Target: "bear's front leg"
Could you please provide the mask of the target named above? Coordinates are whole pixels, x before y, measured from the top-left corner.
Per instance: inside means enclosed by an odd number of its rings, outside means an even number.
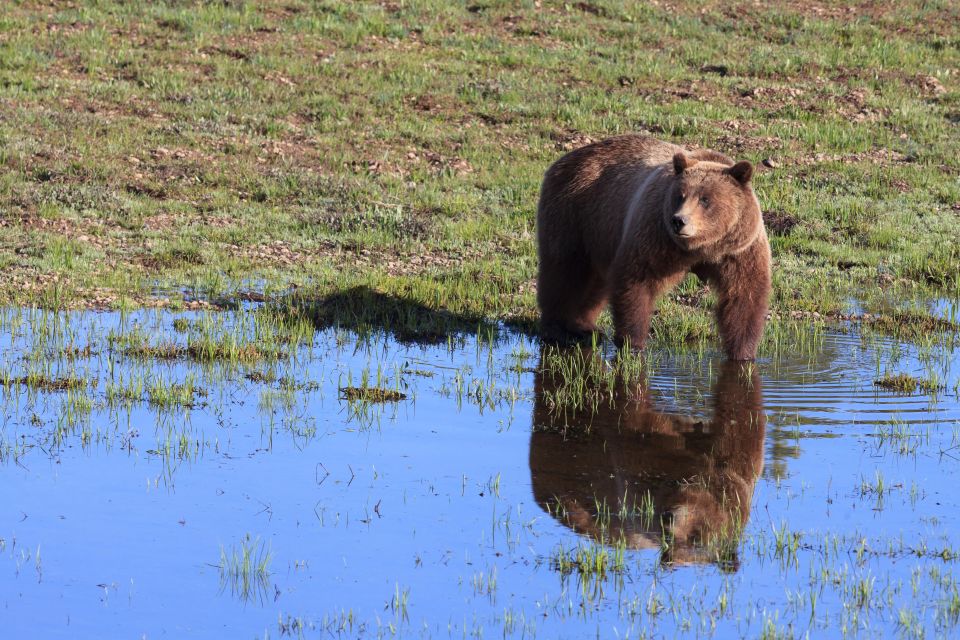
[[[725,259],[718,267],[713,278],[718,294],[716,317],[725,353],[730,360],[754,360],[765,324],[771,287],[771,278],[769,249],[765,240],[756,242],[742,253]]]

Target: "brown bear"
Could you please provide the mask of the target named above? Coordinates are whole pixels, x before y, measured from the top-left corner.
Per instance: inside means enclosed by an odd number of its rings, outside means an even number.
[[[710,284],[718,295],[716,315],[724,349],[730,360],[754,360],[765,321],[771,285],[771,255],[759,205],[750,183],[754,167],[747,161],[734,163],[729,157],[711,150],[689,151],[673,144],[638,135],[624,135],[584,146],[560,158],[545,173],[537,213],[539,266],[538,297],[544,336],[551,340],[571,336],[580,338],[596,330],[596,318],[610,300],[617,344],[643,349],[657,297],[680,282],[689,271]]]
[[[766,421],[760,377],[756,367],[733,361],[723,363],[712,391],[712,417],[708,419],[663,410],[663,399],[650,394],[646,383],[638,395],[618,385],[615,397],[579,414],[559,412],[548,400],[563,373],[545,367],[543,357],[534,377],[535,398],[529,460],[534,500],[562,524],[603,544],[622,542],[632,549],[661,549],[661,562],[676,565],[715,562],[727,569],[737,568],[739,541],[750,514],[756,481],[763,471]]]

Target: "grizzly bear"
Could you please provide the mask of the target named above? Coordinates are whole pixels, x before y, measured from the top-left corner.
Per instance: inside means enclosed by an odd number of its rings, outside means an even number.
[[[580,338],[596,331],[596,318],[610,300],[617,344],[643,349],[657,297],[679,283],[691,271],[717,292],[716,318],[725,353],[732,360],[754,360],[764,326],[771,287],[771,255],[759,205],[750,183],[754,167],[745,161],[735,163],[729,157],[711,150],[688,151],[679,146],[640,135],[623,135],[588,145],[559,158],[546,172],[536,215],[539,259],[538,296],[543,334],[547,339]]]
[[[603,544],[622,541],[631,549],[661,549],[661,562],[677,565],[716,562],[726,569],[735,569],[738,563],[737,544],[750,516],[755,485],[764,468],[764,442],[766,422],[759,369],[732,360],[722,364],[712,392],[712,418],[660,410],[661,401],[644,382],[640,394],[618,385],[615,397],[577,414],[559,412],[550,399],[564,374],[547,366],[543,357],[534,377],[535,396],[529,462],[534,500],[560,523]]]

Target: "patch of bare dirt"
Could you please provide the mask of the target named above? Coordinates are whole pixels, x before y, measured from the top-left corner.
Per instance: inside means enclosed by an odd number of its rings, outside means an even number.
[[[866,15],[876,17],[878,8],[875,2],[840,4],[827,3],[814,1],[801,3],[794,5],[799,11],[802,14],[813,16],[820,18],[841,19],[847,19],[859,16]]]
[[[52,218],[42,217],[28,211],[22,211],[19,215],[8,218],[11,222],[15,220],[24,230],[33,230],[58,235],[71,240],[89,245],[101,251],[111,247],[112,243],[101,226],[62,217]],[[0,221],[0,226],[7,226],[9,222]],[[22,253],[18,248],[17,253]]]
[[[779,138],[772,136],[753,136],[745,134],[725,134],[718,137],[714,148],[719,151],[736,156],[742,155],[747,152],[774,149],[782,149],[784,145],[783,141]]]
[[[4,290],[16,293],[32,300],[41,299],[44,292],[49,292],[53,287],[69,292],[65,309],[89,309],[98,310],[115,308],[121,297],[115,291],[103,288],[75,286],[68,275],[41,273],[35,269],[27,267],[15,269],[5,275]],[[164,296],[155,296],[144,293],[126,297],[139,307],[162,308],[176,304],[189,309],[217,309],[217,305],[201,300],[185,302]]]
[[[75,236],[78,232],[79,226],[75,221],[65,218],[60,217],[54,218],[46,218],[29,211],[21,211],[19,215],[9,212],[9,216],[11,220],[16,220],[23,229],[30,230],[34,230],[53,233],[66,236]]]
[[[380,160],[355,160],[344,162],[344,166],[355,174],[364,173],[372,175],[386,175],[394,177],[404,177],[406,173],[399,163]]]
[[[937,98],[947,93],[946,87],[941,83],[939,79],[933,76],[925,75],[918,75],[911,79],[910,84],[918,88],[922,96],[928,98]]]
[[[473,172],[473,168],[468,161],[458,156],[448,156],[429,150],[423,150],[418,157],[417,152],[408,152],[407,159],[415,162],[422,159],[428,163],[434,173],[440,173],[448,170],[456,175],[462,175]]]
[[[723,92],[713,81],[695,80],[687,80],[679,81],[672,85],[665,86],[659,83],[653,84],[640,84],[641,80],[622,76],[618,80],[618,85],[635,93],[646,101],[657,104],[669,104],[684,100],[694,100],[698,102],[709,102],[714,100]]]
[[[576,2],[573,6],[577,9],[583,12],[598,16],[604,15],[602,8],[598,6],[588,2]]]
[[[243,223],[232,216],[228,214],[224,215],[205,215],[201,215],[200,222],[207,227],[220,229],[234,226]]]
[[[170,229],[182,224],[182,218],[171,214],[161,213],[149,217],[144,220],[144,227],[153,231],[158,231]]]
[[[594,143],[597,139],[577,131],[567,131],[563,132],[553,132],[550,136],[558,150],[569,151]]]
[[[805,89],[794,86],[752,86],[739,89],[733,101],[737,106],[754,109],[759,108],[770,111],[781,109],[785,106],[799,104],[807,93]]]
[[[437,112],[441,110],[441,105],[437,97],[431,94],[420,94],[422,95],[411,96],[408,99],[412,107],[417,110],[423,112]]]
[[[899,192],[902,193],[908,193],[912,190],[912,186],[904,180],[899,179],[895,179],[891,181],[891,186]]]
[[[475,172],[474,168],[467,160],[456,154],[443,153],[429,149],[408,148],[406,152],[396,159],[390,159],[390,154],[397,158],[396,154],[385,153],[383,159],[354,160],[343,164],[355,173],[365,172],[372,175],[388,175],[393,177],[406,178],[411,174],[414,166],[425,165],[433,175],[440,175],[445,173],[460,176]],[[458,142],[450,148],[455,151],[459,150],[460,146]]]
[[[235,253],[259,264],[265,264],[275,266],[291,266],[297,264],[302,264],[307,260],[306,256],[291,249],[286,242],[279,240],[250,247],[243,247],[236,245],[227,245],[227,248]]]
[[[780,236],[786,235],[799,223],[799,219],[792,215],[781,210],[763,211],[763,218],[766,229],[772,234]]]
[[[497,136],[500,146],[513,152],[529,152],[531,149],[530,143],[526,142],[526,137],[515,133],[504,133]]]
[[[334,264],[341,268],[369,270],[383,270],[392,276],[405,276],[436,272],[448,271],[490,255],[490,248],[465,248],[449,251],[425,252],[417,249],[403,250],[396,248],[373,248],[357,247],[332,241],[326,241],[312,247],[307,251],[293,251],[282,240],[250,247],[228,246],[231,250],[258,263],[284,266],[321,261]],[[507,247],[501,247],[502,252],[507,253]]]
[[[819,82],[817,87],[778,86],[757,86],[740,90],[734,101],[737,105],[746,108],[758,108],[768,111],[775,112],[788,107],[798,107],[808,112],[835,115],[857,122],[870,122],[879,120],[888,115],[890,111],[874,107],[869,104],[871,96],[868,90],[862,88],[854,89],[839,97],[827,92],[823,82]]]
[[[235,60],[244,61],[249,61],[251,57],[250,53],[243,50],[226,46],[209,46],[201,49],[200,51],[204,56],[209,55],[217,56],[218,55],[222,55]]]
[[[838,101],[837,110],[837,114],[855,122],[874,121],[878,120],[888,115],[888,110],[873,108],[868,105],[869,93],[864,89],[856,89],[847,93]]]
[[[818,164],[828,162],[840,162],[846,164],[868,162],[877,165],[886,165],[911,162],[911,157],[891,149],[877,148],[869,151],[845,154],[815,153],[797,157],[785,162],[785,164],[792,164],[801,166]]]

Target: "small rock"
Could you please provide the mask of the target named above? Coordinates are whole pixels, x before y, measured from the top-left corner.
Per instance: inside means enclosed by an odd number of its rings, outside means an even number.
[[[767,159],[762,160],[761,165],[769,169],[779,168],[779,163],[774,160],[770,158],[765,158]]]

